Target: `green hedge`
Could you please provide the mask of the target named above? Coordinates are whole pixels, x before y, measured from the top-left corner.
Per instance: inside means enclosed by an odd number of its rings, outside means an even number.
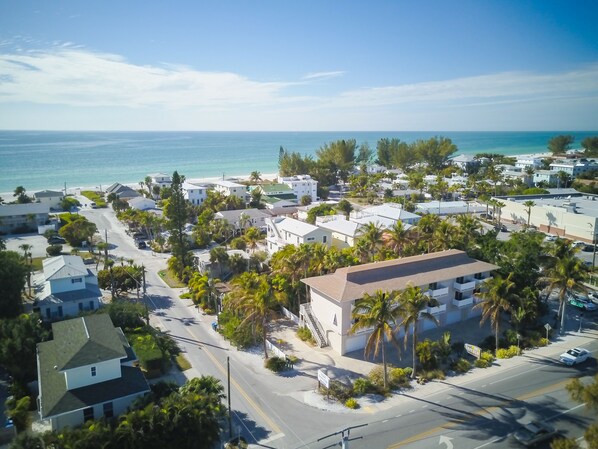
[[[82,195],[94,202],[98,208],[105,208],[107,207],[107,203],[99,193],[94,191],[89,191],[85,190],[87,191],[81,191],[81,195]]]

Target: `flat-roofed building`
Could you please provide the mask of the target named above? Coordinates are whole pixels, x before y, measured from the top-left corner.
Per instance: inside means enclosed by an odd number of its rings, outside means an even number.
[[[352,312],[356,302],[366,294],[372,295],[379,290],[387,292],[404,290],[409,285],[419,286],[427,295],[436,300],[438,305],[428,307],[426,311],[436,316],[441,327],[468,319],[479,314],[479,310],[472,307],[481,300],[475,293],[483,282],[491,277],[491,272],[499,267],[498,266],[471,258],[465,252],[458,250],[450,250],[440,252],[337,269],[334,273],[301,280],[309,287],[310,302],[301,306],[300,319],[309,328],[320,346],[328,345],[341,355],[364,348],[367,340],[373,329],[364,329],[353,334],[349,332],[353,323]],[[418,325],[418,332],[435,327],[434,323],[422,319]]]

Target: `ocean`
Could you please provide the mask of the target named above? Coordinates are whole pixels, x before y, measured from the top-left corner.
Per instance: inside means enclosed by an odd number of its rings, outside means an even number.
[[[29,193],[44,189],[57,189],[82,187],[103,188],[114,182],[135,183],[142,182],[148,174],[159,172],[171,173],[176,170],[189,179],[246,175],[256,170],[262,173],[276,173],[280,146],[290,151],[314,155],[316,150],[325,144],[340,139],[355,139],[358,144],[366,142],[375,151],[377,141],[382,138],[397,138],[407,142],[438,136],[449,137],[463,154],[496,153],[510,155],[546,152],[547,142],[557,134],[572,134],[576,138],[574,147],[579,147],[581,140],[598,132],[360,132],[98,132],[0,131],[0,192],[11,192],[18,186],[24,186]],[[13,199],[4,195],[6,201]]]

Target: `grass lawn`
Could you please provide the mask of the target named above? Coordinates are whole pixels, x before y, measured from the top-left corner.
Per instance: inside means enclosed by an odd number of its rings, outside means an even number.
[[[82,195],[94,202],[98,208],[106,208],[107,206],[106,202],[103,198],[98,192],[84,190],[86,191],[81,191],[81,195]]]
[[[32,259],[32,267],[33,271],[40,271],[43,269],[43,265],[42,263],[45,258],[46,260],[46,257],[35,257],[33,258]]]
[[[189,369],[192,367],[189,361],[185,358],[183,354],[178,354],[175,358],[175,362],[180,371],[184,371]]]
[[[187,285],[177,279],[175,275],[169,270],[162,270],[158,272],[159,276],[166,282],[166,284],[172,288],[183,288],[187,286]]]

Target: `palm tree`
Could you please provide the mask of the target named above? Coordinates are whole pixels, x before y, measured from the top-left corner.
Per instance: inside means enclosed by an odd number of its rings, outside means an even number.
[[[365,246],[368,250],[371,255],[372,260],[374,256],[378,251],[380,247],[383,242],[383,230],[377,223],[371,222],[362,225],[359,230],[359,240],[363,240]]]
[[[495,199],[495,203],[494,203],[498,210],[498,224],[500,227],[501,223],[501,219],[502,209],[506,204],[503,202],[496,200]]]
[[[472,245],[475,244],[475,240],[480,236],[480,231],[482,228],[479,219],[471,215],[464,214],[460,214],[456,216],[458,238],[461,240],[462,248],[466,249]]]
[[[457,235],[457,228],[451,223],[446,219],[441,221],[435,230],[433,234],[435,249],[440,250],[445,250],[456,247],[455,243]]]
[[[489,319],[495,332],[495,351],[498,350],[499,331],[501,315],[504,312],[510,310],[511,306],[517,299],[515,291],[517,287],[511,279],[511,273],[507,278],[503,278],[497,275],[486,281],[484,291],[480,294],[482,301],[474,306],[474,308],[481,308],[482,312],[482,317],[480,323],[482,325]]]
[[[28,269],[27,274],[28,295],[31,296],[31,290],[32,288],[31,283],[32,261],[32,252],[31,254],[32,245],[28,244],[22,244],[18,247],[23,250],[23,256]]]
[[[549,267],[545,269],[545,275],[538,281],[544,285],[548,285],[549,293],[556,289],[558,291],[559,307],[557,316],[560,317],[560,333],[563,334],[565,319],[566,299],[575,292],[587,293],[587,289],[584,284],[588,276],[588,270],[581,260],[575,256],[565,255],[565,256],[555,260]]]
[[[254,227],[250,227],[246,232],[244,236],[245,239],[248,247],[253,253],[257,247],[258,242],[263,239],[262,238],[261,234],[258,229]]]
[[[530,228],[531,212],[534,205],[535,207],[535,202],[532,200],[525,200],[523,204],[527,213],[527,223],[526,228]]]
[[[385,339],[393,343],[398,348],[394,330],[401,313],[401,309],[397,300],[397,292],[393,291],[389,292],[378,290],[372,295],[366,294],[360,299],[356,301],[352,314],[352,319],[355,321],[349,332],[351,334],[363,329],[373,329],[367,340],[364,350],[365,358],[372,352],[376,357],[381,350],[384,378],[384,388],[387,388],[387,366],[385,348]]]
[[[233,281],[233,291],[229,305],[234,309],[240,312],[244,317],[241,325],[251,323],[261,328],[264,353],[266,359],[268,358],[267,347],[266,343],[268,330],[268,325],[274,315],[274,309],[281,305],[285,300],[284,296],[274,290],[268,278],[264,275],[259,275],[255,273],[244,273]]]
[[[432,237],[434,233],[440,222],[439,216],[435,214],[428,214],[423,215],[417,224],[416,227],[418,235],[418,241],[426,245],[425,251],[428,253],[432,250],[433,239]]]
[[[404,342],[405,348],[407,345],[410,327],[412,331],[412,359],[413,365],[412,378],[415,378],[416,372],[416,360],[417,330],[418,322],[422,319],[431,321],[438,326],[439,324],[438,319],[433,315],[425,310],[429,304],[434,304],[435,300],[431,299],[428,295],[424,294],[421,288],[409,283],[406,288],[400,293],[399,300],[401,312],[401,321],[398,325],[405,330]]]
[[[402,257],[405,248],[409,242],[411,233],[410,231],[406,229],[404,223],[401,221],[397,221],[391,228],[385,231],[382,238],[385,245],[389,247],[394,253],[400,257]]]
[[[250,181],[254,183],[257,183],[262,180],[261,175],[262,174],[258,171],[252,171],[250,175]]]

